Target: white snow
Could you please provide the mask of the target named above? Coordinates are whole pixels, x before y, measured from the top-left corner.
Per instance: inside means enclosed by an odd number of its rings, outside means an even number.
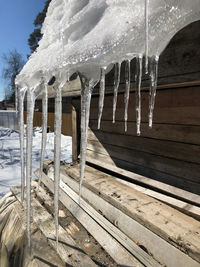
[[[148,1],[148,10],[145,10],[146,0],[52,0],[48,9],[47,15],[42,28],[43,36],[36,53],[33,54],[17,78],[16,83],[22,88],[27,86],[36,88],[41,81],[41,76],[44,75],[47,81],[53,74],[64,83],[68,80],[66,73],[71,74],[76,71],[80,72],[89,79],[96,81],[100,79],[100,72],[102,67],[107,67],[111,64],[132,58],[136,55],[148,53],[149,57],[154,56],[159,56],[170,40],[180,29],[192,22],[199,19],[200,15],[200,0],[194,0],[190,1],[186,0],[154,0]]]
[[[19,133],[18,132],[7,128],[0,127],[0,198],[8,192],[11,186],[20,185],[21,183],[20,156]],[[32,160],[33,168],[33,172],[37,169],[39,168],[40,164],[40,157],[41,139],[42,135],[41,128],[34,128],[33,135],[33,155]],[[61,160],[67,163],[72,163],[72,141],[70,136],[66,136],[62,135],[61,140]],[[54,133],[47,133],[47,144],[45,154],[45,159],[54,159]],[[33,178],[35,177],[34,173],[33,174]]]

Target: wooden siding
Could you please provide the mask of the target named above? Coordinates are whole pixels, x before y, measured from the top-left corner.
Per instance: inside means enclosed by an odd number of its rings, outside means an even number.
[[[112,124],[113,87],[114,71],[106,75],[106,93],[101,125],[101,130],[97,130],[98,102],[98,85],[92,98],[90,117],[90,128],[88,134],[87,160],[91,163],[103,168],[108,171],[114,171],[130,178],[134,173],[142,175],[150,178],[154,179],[152,184],[159,183],[163,183],[181,188],[200,195],[200,45],[200,33],[198,30],[200,26],[200,20],[189,25],[176,34],[160,57],[158,72],[158,87],[154,113],[152,130],[148,126],[148,112],[149,94],[148,90],[149,84],[148,77],[143,74],[142,89],[142,113],[141,136],[136,136],[134,78],[135,60],[131,61],[131,89],[128,114],[128,131],[124,133],[124,90],[125,86],[124,75],[124,64],[122,64],[119,92],[116,114],[116,123]],[[78,114],[80,115],[80,98],[73,98],[72,103],[76,108]]]
[[[135,94],[133,90],[130,95],[128,118],[128,129],[126,133],[124,131],[124,94],[120,93],[118,97],[116,116],[116,123],[112,124],[112,110],[113,94],[106,94],[101,125],[101,129],[97,131],[98,101],[98,94],[92,97],[91,105],[90,126],[88,134],[88,145],[87,150],[88,162],[95,164],[106,169],[120,173],[125,170],[137,173],[157,180],[166,183],[188,190],[194,193],[200,194],[200,86],[196,84],[193,86],[186,86],[186,87],[158,89],[156,99],[152,130],[148,126],[148,100],[149,94],[147,90],[142,90],[142,113],[141,136],[136,136],[135,111]],[[79,110],[80,100],[74,100],[77,109]]]
[[[62,134],[69,136],[72,136],[72,115],[69,113],[63,113],[62,116]],[[39,126],[39,128],[42,124],[42,112],[34,112],[34,118],[33,125],[34,127]],[[54,131],[54,113],[48,113],[48,122],[47,124],[50,130],[50,131]],[[24,112],[24,118],[26,124],[26,112]]]

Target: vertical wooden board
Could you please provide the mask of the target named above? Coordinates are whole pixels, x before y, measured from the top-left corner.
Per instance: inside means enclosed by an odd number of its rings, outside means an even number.
[[[72,106],[72,153],[73,161],[76,161],[78,157],[78,153],[77,150],[78,152],[77,145],[78,147],[77,132],[77,115],[76,110],[74,106]]]
[[[71,113],[63,113],[62,116],[62,134],[69,136],[72,136],[72,117]]]

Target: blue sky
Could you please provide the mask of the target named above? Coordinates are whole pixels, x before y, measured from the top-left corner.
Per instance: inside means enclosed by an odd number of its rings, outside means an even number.
[[[0,101],[4,96],[4,82],[1,77],[2,69],[3,68],[2,61],[2,54],[10,51],[11,50],[15,49],[24,56],[24,60],[27,60],[26,55],[31,53],[28,45],[28,41],[29,35],[34,29],[33,23],[36,16],[42,10],[44,6],[45,0],[0,0],[0,26],[1,24],[0,34],[1,38],[0,39]]]

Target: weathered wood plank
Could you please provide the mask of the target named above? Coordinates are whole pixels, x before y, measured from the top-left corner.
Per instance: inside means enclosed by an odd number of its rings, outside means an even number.
[[[174,195],[174,197],[168,196],[163,193],[160,193],[132,183],[121,179],[116,179],[120,182],[136,190],[149,196],[159,200],[175,208],[188,215],[193,217],[198,220],[200,220],[200,207],[194,206],[196,205],[188,204],[187,202],[176,199]]]
[[[200,163],[200,146],[198,145],[184,144],[176,142],[157,140],[152,139],[148,138],[131,136],[127,135],[122,135],[110,133],[106,133],[101,131],[95,130],[97,131],[91,131],[89,128],[88,133],[88,140],[99,142],[103,144],[107,144],[125,148],[127,148],[152,154],[180,160],[188,162]]]
[[[67,189],[67,192],[62,190],[66,187],[65,186],[61,180],[60,200],[64,205],[80,222],[95,238],[100,244],[110,255],[117,263],[118,264],[124,266],[124,265],[131,266],[143,266],[142,264],[137,261],[134,257],[123,248],[122,249],[121,245],[106,232],[100,227],[98,223],[95,222],[93,218],[88,215],[83,209],[84,204],[82,200],[81,203],[81,208],[78,203],[79,199],[78,195],[75,196],[75,200],[72,200],[68,195],[70,191],[70,188]],[[51,192],[53,192],[53,180],[48,178],[44,173],[42,176],[42,182],[48,187]]]
[[[161,191],[163,191],[171,195],[175,195],[181,199],[194,203],[199,204],[199,199],[200,191],[199,184],[185,180],[180,177],[173,176],[160,172],[156,171],[152,171],[152,169],[146,168],[142,169],[143,174],[139,175],[141,172],[141,167],[131,163],[117,159],[101,154],[88,150],[87,151],[87,162],[91,163],[91,164],[99,166],[106,170],[106,169],[123,176],[127,179],[135,181],[138,183],[150,186],[151,187],[156,188]]]
[[[53,218],[47,211],[39,202],[36,198],[32,198],[32,216],[34,221],[38,227],[47,238],[47,239],[49,243],[57,252],[63,261],[69,264],[73,264],[73,266],[96,266],[96,265],[84,252],[79,249],[74,241],[66,232],[60,225],[59,228],[59,237],[58,248],[56,244],[55,229],[54,219]],[[16,198],[20,201],[20,194],[19,196],[20,189],[16,187],[11,189],[14,194],[15,194]]]
[[[121,184],[113,177],[90,167],[87,167],[85,175],[85,179],[92,188],[92,192],[100,193],[102,197],[114,206],[124,212],[129,216],[137,221],[184,252],[197,261],[200,262],[200,222],[160,202],[125,185]],[[79,175],[79,170],[78,165],[70,168],[66,169],[67,173],[73,178],[78,179]]]
[[[93,151],[97,154],[102,154],[111,157],[115,164],[115,159],[119,159],[136,165],[136,164],[141,166],[141,169],[145,167],[150,169],[159,171],[168,174],[187,179],[194,182],[199,183],[200,181],[200,165],[198,164],[185,162],[177,160],[159,156],[131,149],[120,147],[114,145],[106,144],[88,140],[87,150]],[[118,166],[122,168],[124,166]]]
[[[72,106],[72,155],[73,161],[76,161],[78,157],[78,150],[77,152],[78,147],[77,132],[77,117],[76,110],[74,106]]]
[[[186,107],[177,107],[169,108],[165,107],[161,108],[157,108],[155,105],[153,120],[153,123],[160,123],[175,124],[196,125],[200,126],[200,107],[192,107],[194,106]],[[112,121],[112,115],[113,111],[111,107],[109,108],[104,107],[103,113],[102,116],[102,120],[107,120]],[[116,113],[116,121],[124,121],[124,109],[122,108],[117,108]],[[130,107],[128,111],[128,121],[135,121],[136,116],[135,111],[135,107]],[[148,109],[144,107],[143,106],[142,116],[141,118],[143,123],[147,123],[148,121]],[[96,108],[92,109],[90,114],[90,118],[94,120],[94,119],[97,120],[98,114],[98,109]]]
[[[200,86],[191,87],[187,87],[174,89],[173,87],[166,89],[160,89],[158,88],[156,96],[156,108],[161,108],[166,107],[164,108],[180,107],[195,106],[199,107],[200,105],[200,96],[199,92],[200,90]],[[148,88],[146,88],[146,92],[142,92],[142,107],[148,107],[149,99],[149,95]],[[110,95],[106,95],[104,103],[104,108],[112,107],[113,103],[113,94],[111,93]],[[117,108],[124,108],[125,104],[124,103],[124,95],[123,93],[119,93],[117,101]],[[131,92],[130,95],[129,102],[129,106],[131,107],[135,107],[135,96],[134,92]],[[98,107],[98,96],[94,96],[92,99],[91,104],[91,108],[93,109],[97,107]]]
[[[190,266],[194,265],[198,265],[198,263],[193,261],[193,260],[170,244],[134,220],[105,200],[98,195],[93,192],[91,188],[89,190],[86,179],[82,188],[82,197],[86,200],[97,210],[105,217],[111,222],[116,225],[120,229],[131,238],[147,249],[147,251],[153,255],[159,261],[166,264],[166,266],[170,267],[186,265]],[[71,188],[76,192],[78,192],[79,188],[78,182],[67,174],[63,167],[61,171],[61,177],[64,182]]]
[[[169,124],[156,124],[151,128],[149,128],[148,123],[142,123],[141,126],[141,137],[147,137],[155,139],[173,141],[185,143],[194,144],[200,145],[200,127],[198,126],[183,125]],[[136,136],[136,123],[134,122],[128,122],[127,127],[127,132],[124,131],[124,122],[120,121],[115,122],[114,124],[110,121],[101,121],[101,131],[108,133],[116,133],[116,134]],[[90,129],[95,131],[96,129],[97,131],[97,120],[90,120]]]
[[[147,266],[157,267],[161,267],[161,265],[157,262],[150,256],[139,247],[131,240],[125,235],[121,232],[113,225],[110,223],[84,201],[81,201],[81,206],[87,213],[91,215],[94,220],[96,218],[97,222],[111,234],[123,245],[134,255],[135,253],[141,261],[142,262]],[[78,199],[77,194],[76,194],[68,187],[61,182],[62,186],[62,190],[71,197],[74,201],[78,203]],[[46,202],[50,202],[50,200],[48,196],[43,193],[44,190],[40,189],[41,192],[36,192],[36,194],[40,196],[46,204]],[[51,172],[49,177],[53,177]],[[78,193],[78,190],[75,190],[76,193]],[[61,172],[61,174],[61,179],[63,176]],[[38,174],[37,170],[35,174]],[[77,186],[78,188],[78,183]]]

